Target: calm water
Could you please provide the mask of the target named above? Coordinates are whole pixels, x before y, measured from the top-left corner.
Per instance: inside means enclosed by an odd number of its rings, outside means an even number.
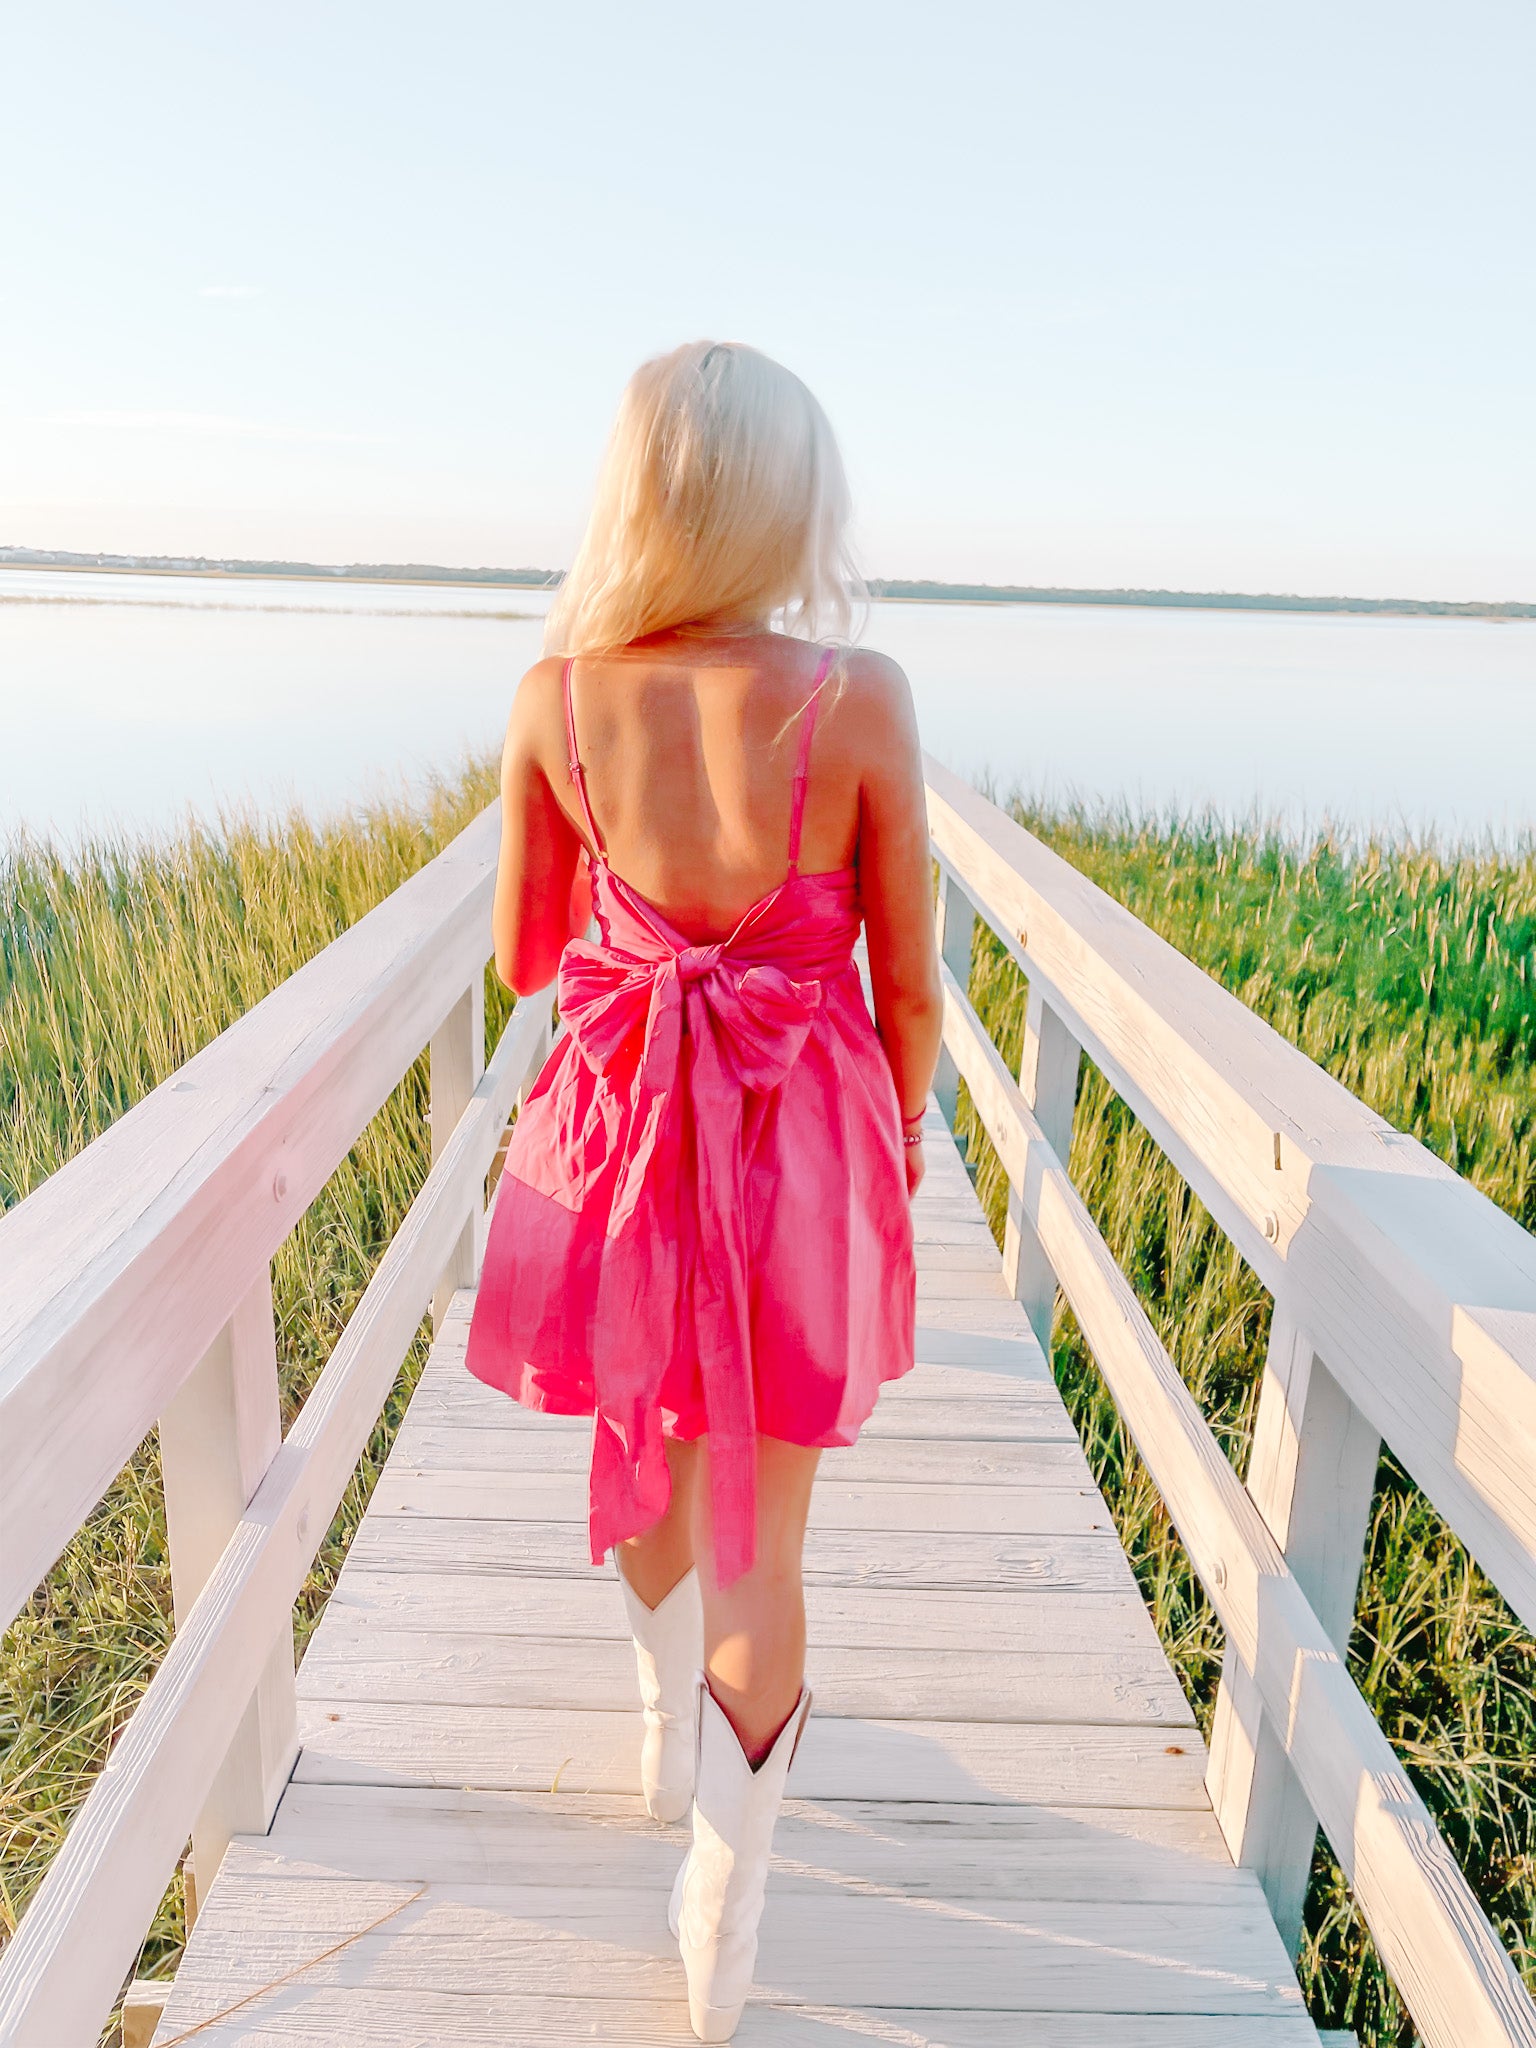
[[[1316,821],[1509,842],[1536,831],[1536,623],[1029,606],[1003,607],[876,605],[864,639],[898,658],[911,677],[927,747],[957,770],[1054,796],[1277,814],[1294,827]],[[163,828],[192,807],[210,816],[228,804],[331,806],[418,778],[499,741],[515,680],[538,652],[544,593],[505,590],[0,571],[0,833],[24,824],[69,838],[90,827]]]

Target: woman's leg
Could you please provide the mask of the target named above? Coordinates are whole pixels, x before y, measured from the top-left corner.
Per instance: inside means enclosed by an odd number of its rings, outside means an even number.
[[[762,1436],[758,1438],[756,1559],[753,1567],[722,1592],[716,1587],[710,1511],[708,1436],[699,1439],[694,1496],[693,1545],[703,1595],[705,1664],[711,1693],[732,1724],[748,1761],[755,1764],[765,1757],[800,1699],[804,1672],[805,1628],[802,1571],[802,1545],[819,1451]]]
[[[654,1609],[685,1575],[693,1563],[692,1522],[698,1444],[668,1439],[664,1447],[673,1483],[668,1507],[662,1519],[637,1537],[625,1540],[619,1547],[619,1566],[625,1580],[646,1606]]]

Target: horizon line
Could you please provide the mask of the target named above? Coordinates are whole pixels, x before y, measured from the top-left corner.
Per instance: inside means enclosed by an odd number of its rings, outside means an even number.
[[[864,578],[863,590],[874,601],[991,604],[1043,603],[1160,608],[1196,608],[1536,620],[1536,600],[1456,600],[1183,590],[1129,586],[1101,588],[958,582],[939,578]],[[418,563],[354,563],[335,565],[253,558],[157,555],[41,549],[12,544],[0,546],[0,567],[27,567],[73,571],[306,580],[409,582],[459,586],[557,589],[566,571],[529,568],[455,567]]]

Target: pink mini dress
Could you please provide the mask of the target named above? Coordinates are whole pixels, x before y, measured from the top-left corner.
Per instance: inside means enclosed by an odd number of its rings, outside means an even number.
[[[591,1560],[660,1519],[671,1495],[663,1439],[708,1436],[716,1571],[726,1585],[754,1562],[757,1435],[820,1448],[853,1443],[884,1382],[910,1370],[914,1357],[915,1265],[897,1093],[851,956],[862,924],[856,867],[802,875],[797,858],[816,710],[833,655],[827,653],[802,717],[785,880],[754,904],[722,942],[695,945],[608,865],[577,751],[568,661],[563,682],[570,773],[589,830],[596,937],[570,940],[558,966],[557,1003],[564,1030],[519,1113],[498,1185],[466,1356],[471,1374],[533,1409],[595,1417],[589,1487]]]

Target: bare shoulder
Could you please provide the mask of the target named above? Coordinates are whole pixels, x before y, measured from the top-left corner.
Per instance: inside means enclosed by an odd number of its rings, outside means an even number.
[[[564,757],[564,721],[561,682],[562,664],[558,657],[546,657],[535,662],[520,679],[510,708],[501,759],[501,780],[504,798],[516,787],[530,792],[536,783],[550,783]]]
[[[891,658],[872,649],[857,648],[845,653],[841,665],[840,701],[837,708],[842,715],[849,744],[875,757],[905,754],[917,746],[917,724],[910,686],[904,670]]]
[[[843,656],[841,666],[851,695],[889,704],[905,701],[910,698],[910,687],[904,671],[894,659],[875,650],[861,647],[848,650]]]
[[[545,728],[552,714],[563,719],[562,696],[562,659],[558,656],[545,656],[534,662],[523,675],[514,694],[511,715],[512,724],[523,730]]]
[[[522,676],[513,697],[506,734],[507,748],[542,761],[549,754],[552,744],[557,750],[563,742],[562,660],[557,656],[539,658]]]

